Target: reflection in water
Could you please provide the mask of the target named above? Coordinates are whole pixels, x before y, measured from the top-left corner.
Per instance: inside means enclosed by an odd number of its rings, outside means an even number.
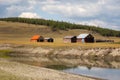
[[[49,68],[54,69],[61,70],[63,71],[72,73],[85,75],[95,77],[106,79],[113,80],[118,80],[120,79],[119,75],[120,77],[120,62],[113,61],[97,60],[81,59],[67,59],[59,58],[61,59],[53,58],[48,58],[38,57],[40,58],[36,57],[27,57],[29,58],[20,57],[18,58],[14,57],[9,60],[11,60],[27,64],[37,66]],[[82,66],[87,66],[85,67],[80,67]]]
[[[58,58],[60,59],[56,58],[54,58],[50,59],[52,58],[48,58],[38,57],[40,58],[34,57],[29,57],[27,58],[21,57],[20,58],[16,57],[18,58],[14,57],[12,58],[11,59],[11,60],[27,64],[38,66],[48,67],[54,65],[62,65],[68,67],[68,68],[72,67],[83,66],[87,66],[90,70],[92,66],[93,67],[110,68],[115,69],[120,69],[120,62],[112,61],[99,60],[95,60],[83,59],[70,59]]]
[[[69,67],[65,65],[47,65],[49,66],[44,66],[47,68],[59,70],[63,70],[71,68],[71,67]],[[72,67],[72,68],[73,68],[74,67]]]
[[[116,69],[102,68],[93,67],[89,70],[87,67],[79,66],[76,68],[66,69],[62,71],[73,73],[76,74],[85,75],[89,76],[94,77],[105,79],[112,80],[120,80],[120,69]]]

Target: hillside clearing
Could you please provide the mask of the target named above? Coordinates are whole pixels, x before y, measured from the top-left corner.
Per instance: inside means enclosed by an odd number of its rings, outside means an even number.
[[[90,31],[79,29],[71,29],[67,31],[62,30],[56,31],[53,32],[49,27],[45,26],[37,25],[22,23],[14,22],[15,23],[11,22],[0,21],[0,44],[6,43],[15,44],[21,44],[28,45],[37,46],[54,47],[91,47],[89,48],[94,47],[120,47],[120,44],[117,44],[120,42],[120,38],[114,37],[104,37],[98,34],[99,33],[94,33]],[[94,39],[108,39],[113,40],[118,43],[115,44],[113,43],[63,43],[63,38],[64,36],[75,35],[79,35],[81,33],[89,33],[94,34],[92,35],[96,38]],[[54,43],[44,43],[30,42],[30,38],[34,35],[37,34],[41,35],[45,37],[52,37],[56,40],[55,41]]]

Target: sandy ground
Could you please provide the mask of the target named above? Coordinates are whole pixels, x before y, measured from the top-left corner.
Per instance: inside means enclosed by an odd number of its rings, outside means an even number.
[[[31,56],[39,56],[58,57],[73,58],[88,57],[95,57],[104,58],[109,56],[110,57],[117,58],[115,57],[120,57],[120,48],[94,48],[88,49],[76,48],[68,49],[70,48],[64,49],[60,49],[62,48],[58,49],[49,48],[35,47],[30,47],[23,45],[25,46],[21,45],[23,46],[19,45],[5,44],[0,44],[0,50],[7,49],[15,51],[15,52],[24,53],[23,55],[26,56],[24,55],[28,56],[26,55]]]
[[[98,80],[96,79],[90,78],[78,75],[75,75],[67,73],[61,72],[54,70],[44,68],[33,66],[28,65],[14,62],[12,62],[2,59],[0,59],[0,76],[1,80],[16,80],[16,79],[19,80]],[[5,77],[9,77],[7,78],[5,79]],[[13,77],[10,77],[11,76]]]
[[[67,48],[69,49],[57,49],[47,48],[37,47],[33,48],[33,47],[28,48],[24,47],[25,48],[13,48],[13,52],[14,51],[22,54],[16,54],[20,56],[20,55],[23,56],[31,56],[36,57],[34,56],[41,57],[48,57],[55,58],[53,57],[60,58],[65,58],[74,59],[85,58],[89,59],[87,58],[92,59],[106,59],[111,60],[111,59],[115,60],[120,61],[120,48],[110,48],[104,49],[106,48],[100,49],[102,48],[98,49],[100,48],[88,49],[79,49],[75,48],[71,49]]]
[[[95,78],[86,77],[86,76],[75,75],[63,72],[61,72],[54,70],[44,68],[35,66],[27,65],[28,64],[23,64],[15,62],[12,62],[7,60],[1,59],[0,62],[0,80],[95,80]],[[79,49],[57,49],[57,50],[50,48],[33,47],[29,47],[16,45],[4,44],[6,45],[2,44],[4,45],[0,45],[0,50],[10,50],[14,51],[12,55],[11,53],[11,56],[16,54],[16,56],[27,57],[43,57],[41,56],[50,57],[55,57],[73,58],[87,57],[91,56],[92,58],[97,57],[105,58],[107,56],[111,56],[115,58],[119,58],[120,56],[120,48],[111,48],[103,49],[99,48],[91,49],[83,49],[85,50]],[[5,78],[6,77],[8,78]]]

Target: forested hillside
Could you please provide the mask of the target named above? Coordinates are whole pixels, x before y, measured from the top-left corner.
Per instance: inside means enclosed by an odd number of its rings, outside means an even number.
[[[111,30],[111,29],[102,28],[94,26],[83,25],[70,23],[69,22],[65,22],[61,21],[62,22],[58,21],[50,20],[41,19],[37,19],[23,18],[14,17],[12,18],[0,18],[1,21],[5,21],[18,22],[26,23],[38,25],[45,25],[49,27],[54,31],[61,30],[76,29],[83,29],[88,30],[101,34],[103,36],[111,36],[120,37],[120,31]]]

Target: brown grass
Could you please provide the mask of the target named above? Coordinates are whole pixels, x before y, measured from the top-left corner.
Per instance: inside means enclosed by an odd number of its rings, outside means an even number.
[[[120,44],[106,43],[64,43],[63,41],[63,37],[69,35],[79,35],[81,33],[92,33],[95,37],[97,39],[108,39],[115,40],[115,42],[120,42],[120,38],[112,37],[104,37],[100,35],[97,33],[93,33],[89,31],[85,30],[76,29],[67,31],[62,31],[62,30],[54,32],[52,32],[50,28],[46,26],[36,25],[22,23],[14,22],[16,23],[10,22],[6,22],[0,21],[0,44],[7,43],[18,44],[22,44],[36,46],[54,47],[90,47],[88,48],[95,47],[120,47]],[[52,37],[56,40],[55,41],[54,43],[48,43],[46,42],[44,43],[30,42],[30,38],[34,35],[37,34],[41,35],[45,37]]]

